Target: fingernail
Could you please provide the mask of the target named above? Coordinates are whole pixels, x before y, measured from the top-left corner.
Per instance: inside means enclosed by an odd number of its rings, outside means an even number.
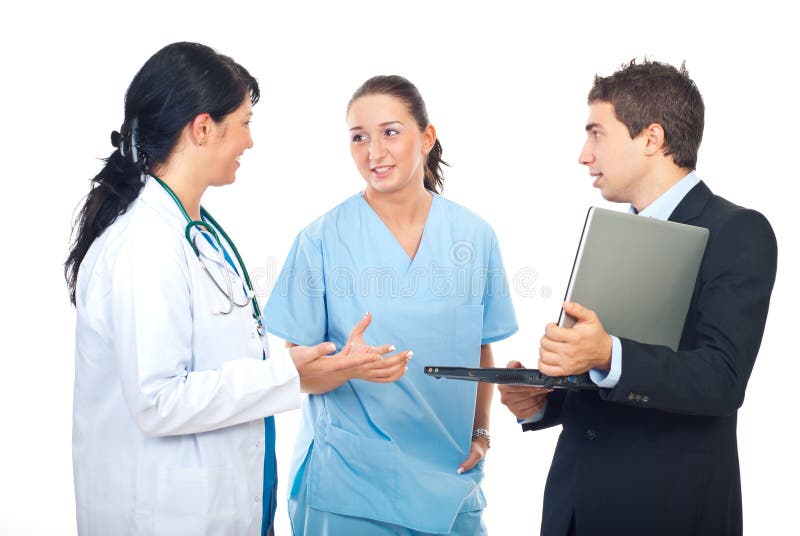
[[[336,350],[335,344],[331,343],[328,346],[329,353],[330,352],[332,352]]]
[[[414,354],[413,351],[408,351],[407,356],[409,360],[411,360]]]
[[[464,472],[464,468],[463,467],[459,467],[457,470],[457,474],[462,474]]]
[[[390,345],[389,347],[389,351],[395,351],[396,349],[394,345]]]
[[[369,314],[369,311],[367,311],[364,316],[365,317],[369,316],[370,312]]]
[[[405,367],[405,372],[408,372],[408,367]]]

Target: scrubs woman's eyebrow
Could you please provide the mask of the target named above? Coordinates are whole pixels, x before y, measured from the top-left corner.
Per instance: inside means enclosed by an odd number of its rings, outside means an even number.
[[[384,127],[395,124],[403,126],[406,126],[400,121],[387,121],[389,122],[384,122],[379,124],[380,127]],[[358,125],[349,129],[350,131],[361,130],[365,127]]]

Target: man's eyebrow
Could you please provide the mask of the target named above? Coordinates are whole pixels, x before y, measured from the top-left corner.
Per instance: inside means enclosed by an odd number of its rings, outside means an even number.
[[[586,125],[585,129],[587,132],[600,127],[600,124],[598,123],[590,123]]]

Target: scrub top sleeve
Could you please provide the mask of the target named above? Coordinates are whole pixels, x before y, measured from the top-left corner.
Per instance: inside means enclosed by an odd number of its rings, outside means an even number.
[[[518,331],[518,327],[511,297],[511,289],[508,282],[501,255],[498,241],[493,231],[491,237],[491,242],[488,260],[486,284],[484,289],[483,302],[484,309],[483,330],[481,344],[487,344],[507,338]]]
[[[327,341],[327,322],[323,258],[321,242],[308,236],[305,232],[301,232],[297,237],[288,255],[282,270],[270,295],[264,310],[264,322],[269,332],[289,342],[306,346],[312,346]]]
[[[262,360],[235,354],[216,369],[194,371],[192,343],[194,332],[190,280],[182,246],[155,239],[146,244],[129,245],[118,257],[113,267],[111,304],[112,342],[120,373],[121,388],[132,417],[143,432],[151,437],[203,432],[254,420],[299,406],[299,379],[293,366],[280,360]]]

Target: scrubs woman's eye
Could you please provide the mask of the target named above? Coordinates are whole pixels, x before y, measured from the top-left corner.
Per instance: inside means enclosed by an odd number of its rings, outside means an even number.
[[[362,142],[366,140],[366,136],[362,134],[356,134],[352,136],[352,142],[357,143]]]
[[[392,137],[400,133],[396,130],[392,129],[388,129],[385,131],[385,135],[388,137]]]

